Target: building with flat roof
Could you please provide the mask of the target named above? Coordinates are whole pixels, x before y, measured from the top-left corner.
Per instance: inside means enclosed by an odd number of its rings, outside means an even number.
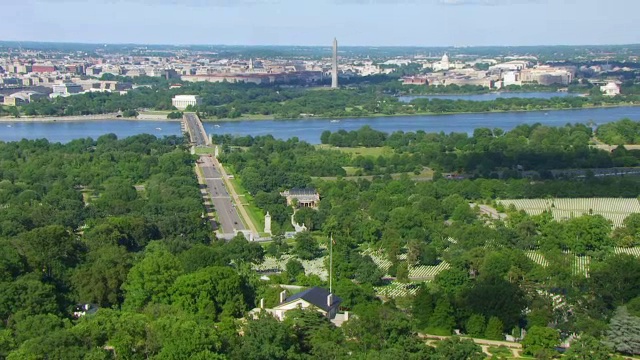
[[[22,91],[14,93],[8,96],[5,96],[4,101],[4,106],[15,106],[27,103],[47,96],[42,93],[26,90],[28,91]]]
[[[62,82],[64,83],[54,84],[53,87],[53,93],[49,96],[53,97],[60,96],[69,96],[69,95],[81,93],[84,90],[80,84]]]
[[[288,206],[293,206],[294,204],[298,207],[302,207],[317,208],[320,199],[320,195],[318,193],[315,189],[292,189],[281,193],[286,199]]]
[[[172,105],[178,109],[180,110],[184,110],[189,106],[196,106],[202,104],[201,99],[199,96],[195,95],[176,95],[172,100]]]

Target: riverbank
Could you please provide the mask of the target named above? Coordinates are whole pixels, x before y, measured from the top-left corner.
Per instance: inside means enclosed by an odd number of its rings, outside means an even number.
[[[640,103],[621,103],[617,104],[594,106],[585,106],[577,108],[553,108],[510,110],[473,111],[467,112],[445,112],[441,113],[425,112],[408,113],[386,114],[369,114],[362,116],[347,115],[338,117],[312,117],[290,118],[279,118],[262,116],[258,118],[249,116],[250,117],[214,119],[201,119],[206,123],[221,123],[234,122],[257,121],[269,120],[272,121],[326,120],[357,119],[377,118],[396,117],[445,116],[449,115],[480,114],[526,113],[539,112],[569,111],[570,110],[584,110],[606,108],[639,107]]]
[[[347,115],[336,117],[317,117],[309,116],[297,118],[277,118],[272,115],[250,115],[237,118],[207,119],[201,119],[206,123],[225,123],[229,122],[262,121],[317,120],[329,120],[379,118],[392,117],[447,116],[448,115],[471,114],[490,114],[513,113],[546,112],[573,110],[583,110],[605,108],[632,107],[639,107],[640,103],[621,103],[617,104],[608,104],[596,106],[585,106],[577,108],[552,108],[509,110],[476,111],[462,112],[444,112],[440,113],[426,112],[387,114],[369,114],[361,116]],[[44,117],[0,117],[0,123],[37,122],[69,122],[94,120],[99,121],[111,120],[140,121],[178,122],[182,119],[169,119],[165,117],[143,115],[131,118],[119,117],[115,114],[103,114],[76,116]]]
[[[13,117],[0,117],[0,123],[35,122],[33,123],[42,122],[77,122],[94,120],[98,121],[121,120],[126,121],[153,121],[176,122],[182,121],[179,119],[156,118],[148,117],[117,117],[117,114],[97,114],[95,115],[71,116],[61,116],[57,117],[53,116],[49,117],[21,117],[17,118]]]

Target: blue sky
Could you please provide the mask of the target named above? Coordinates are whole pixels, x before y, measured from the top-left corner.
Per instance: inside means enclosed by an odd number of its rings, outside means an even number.
[[[13,0],[1,5],[0,40],[85,42],[94,43],[209,44],[268,45],[328,45],[335,35],[342,45],[453,46],[589,44],[613,44],[640,43],[640,0]]]

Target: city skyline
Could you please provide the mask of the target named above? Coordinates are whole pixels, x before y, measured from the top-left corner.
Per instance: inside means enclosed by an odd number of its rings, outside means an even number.
[[[0,25],[1,40],[16,41],[198,45],[283,45],[326,46],[330,38],[338,37],[344,46],[508,46],[632,44],[640,43],[638,32],[628,31],[640,17],[640,4],[631,0],[580,0],[411,0],[316,0],[301,4],[290,0],[186,0],[133,0],[129,1],[107,0],[25,0],[4,5],[7,14],[21,14],[30,16],[7,16]],[[620,9],[633,16],[620,16]]]

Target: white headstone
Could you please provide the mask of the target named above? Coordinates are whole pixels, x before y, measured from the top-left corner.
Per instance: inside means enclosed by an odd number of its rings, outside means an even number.
[[[219,156],[219,150],[218,146],[215,147],[215,151],[214,154],[215,158],[218,158]]]
[[[267,214],[265,216],[265,223],[264,232],[268,234],[271,234],[271,217],[268,211]]]

